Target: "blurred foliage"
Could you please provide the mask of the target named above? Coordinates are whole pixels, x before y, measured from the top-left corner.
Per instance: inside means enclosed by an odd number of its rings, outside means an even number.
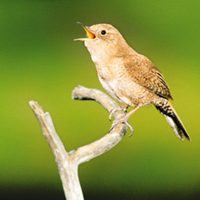
[[[40,128],[28,105],[28,101],[32,99],[38,100],[52,115],[59,134],[65,143],[67,149],[73,149],[97,139],[106,133],[110,125],[107,114],[97,103],[87,102],[75,102],[71,100],[71,92],[74,87],[79,84],[90,87],[102,89],[96,75],[95,68],[85,47],[80,43],[76,43],[72,40],[84,34],[80,27],[75,24],[77,20],[89,25],[102,22],[110,23],[116,26],[135,49],[153,60],[165,76],[175,100],[173,104],[191,135],[192,142],[180,142],[175,136],[163,117],[151,106],[143,108],[134,115],[130,121],[134,126],[135,132],[133,138],[126,137],[120,145],[103,156],[80,167],[80,177],[83,186],[96,190],[107,190],[116,189],[120,191],[133,191],[140,193],[151,191],[190,191],[197,190],[200,183],[200,162],[199,157],[200,147],[199,120],[200,98],[199,89],[200,78],[199,71],[200,59],[199,54],[200,38],[199,14],[200,2],[196,0],[159,1],[155,0],[96,1],[42,0],[0,1],[0,41],[0,77],[1,81],[0,90],[0,105],[1,109],[0,122],[1,135],[0,144],[0,185],[10,185],[14,187],[18,185],[39,185],[44,184],[59,188],[61,187],[55,164],[49,148],[40,133]]]

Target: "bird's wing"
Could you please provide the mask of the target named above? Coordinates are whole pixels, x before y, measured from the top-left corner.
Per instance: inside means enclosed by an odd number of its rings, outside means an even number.
[[[139,57],[132,59],[127,59],[127,62],[124,63],[126,69],[133,80],[134,81],[139,84],[146,88],[150,91],[161,97],[168,99],[172,99],[172,97],[169,89],[165,81],[163,76],[159,71],[153,64],[150,60],[145,57],[144,57],[141,55],[139,55]]]

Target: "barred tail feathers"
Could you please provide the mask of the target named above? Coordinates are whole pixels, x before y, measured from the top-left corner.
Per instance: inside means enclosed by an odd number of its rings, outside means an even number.
[[[165,117],[169,125],[171,126],[175,133],[177,137],[179,137],[181,140],[185,138],[188,140],[190,140],[190,138],[183,124],[177,114],[175,110],[172,106],[167,100],[162,100],[164,101],[159,101],[155,106]]]

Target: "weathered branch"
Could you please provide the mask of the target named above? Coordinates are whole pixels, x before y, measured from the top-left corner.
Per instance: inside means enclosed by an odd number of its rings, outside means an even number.
[[[53,122],[51,117],[49,113],[48,112],[44,112],[40,105],[35,101],[30,101],[29,104],[32,109],[37,117],[42,129],[43,134],[45,137],[54,155],[58,168],[62,183],[66,198],[66,199],[71,200],[77,199],[78,200],[83,200],[83,196],[81,188],[78,177],[77,167],[76,163],[72,162],[69,155],[65,149],[63,144],[55,130]]]
[[[39,122],[42,129],[42,132],[46,139],[55,157],[62,183],[65,194],[67,200],[82,200],[84,199],[78,176],[78,168],[79,164],[86,162],[108,151],[120,142],[126,132],[127,127],[124,123],[120,123],[115,126],[104,136],[98,140],[93,142],[90,144],[80,147],[76,150],[68,152],[66,151],[64,146],[56,131],[51,117],[48,112],[44,112],[40,105],[35,101],[30,101],[29,104],[36,116]],[[94,89],[90,89],[80,86],[79,86],[74,89],[72,94],[72,98],[76,100],[93,100],[101,104],[108,112],[113,113],[114,119],[114,123],[120,118],[126,114],[112,99],[102,92],[98,90]]]

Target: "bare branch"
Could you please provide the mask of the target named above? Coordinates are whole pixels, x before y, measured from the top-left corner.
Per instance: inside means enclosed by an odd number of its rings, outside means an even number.
[[[110,132],[100,139],[92,143],[79,148],[71,155],[78,163],[78,164],[83,163],[92,159],[106,152],[118,144],[124,135],[126,131],[126,125],[124,124],[119,124],[113,128],[112,127]],[[112,99],[102,92],[98,90],[94,89],[89,89],[81,86],[74,88],[72,95],[73,99],[83,100],[87,99],[88,100],[93,100],[101,104],[104,108],[110,112],[114,110],[117,112],[113,112],[113,113],[115,120],[116,120],[125,115],[125,114],[120,108]]]
[[[63,144],[61,140],[56,132],[52,119],[49,113],[48,112],[44,112],[41,106],[35,101],[30,101],[29,104],[32,109],[34,112],[41,126],[43,133],[43,134],[48,142],[56,158],[57,159],[61,160],[65,160],[68,156],[68,153],[67,153]]]
[[[67,200],[84,200],[78,176],[78,168],[79,164],[86,162],[94,158],[99,156],[108,151],[118,144],[121,140],[125,134],[127,129],[127,125],[120,123],[113,127],[111,129],[107,134],[98,140],[77,149],[68,153],[65,148],[56,131],[51,117],[49,113],[44,111],[38,103],[34,101],[30,101],[29,104],[32,109],[37,117],[42,129],[43,134],[45,137],[55,157],[65,194]],[[125,112],[109,97],[101,91],[94,89],[90,89],[80,86],[79,86],[74,89],[72,94],[72,98],[76,100],[92,100],[98,102],[108,111],[113,113],[114,119],[114,124],[121,117],[125,116]]]
[[[71,155],[75,161],[79,164],[89,161],[94,158],[97,157],[113,148],[115,146],[120,142],[125,133],[126,129],[126,125],[122,124],[117,124],[119,125],[115,126],[111,132],[107,134],[103,137],[96,141],[84,146],[79,148]]]
[[[78,167],[76,163],[72,162],[71,161],[69,156],[65,149],[63,144],[61,140],[55,130],[53,122],[49,113],[48,112],[44,112],[40,105],[35,101],[30,101],[29,104],[32,109],[37,117],[42,129],[42,132],[46,139],[53,153],[55,158],[62,183],[65,194],[67,200],[84,200],[81,187],[79,181],[77,167]]]
[[[72,93],[72,98],[75,100],[92,100],[97,102],[101,104],[108,112],[112,112],[113,110],[116,110],[116,112],[113,112],[113,116],[114,116],[115,119],[119,117],[121,117],[125,114],[122,110],[120,106],[113,101],[109,96],[99,90],[95,89],[91,89],[81,86],[79,86],[75,88]]]

